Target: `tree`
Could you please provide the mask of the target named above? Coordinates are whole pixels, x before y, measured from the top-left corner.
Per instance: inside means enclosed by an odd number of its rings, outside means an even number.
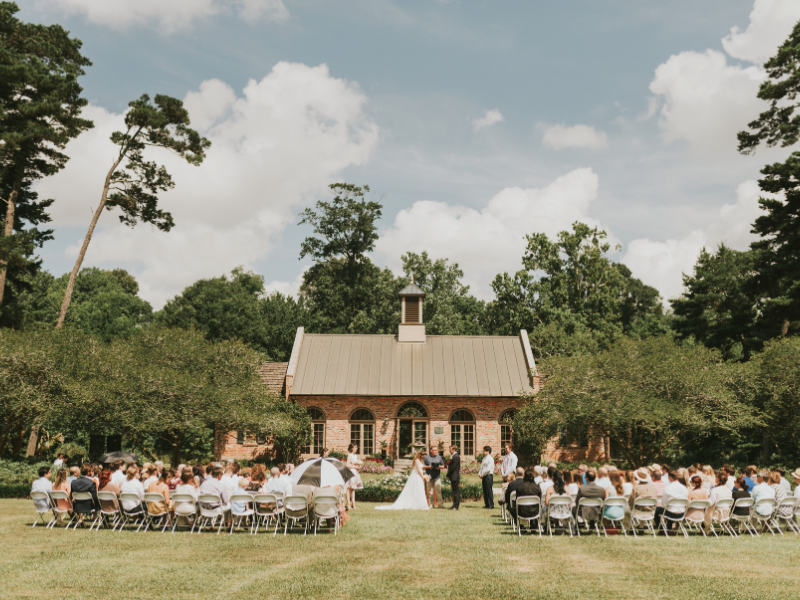
[[[132,227],[139,222],[149,223],[163,231],[170,231],[174,224],[171,214],[159,208],[157,194],[171,189],[175,185],[165,167],[144,159],[143,152],[148,146],[166,149],[185,159],[189,164],[200,165],[211,143],[188,126],[190,122],[188,113],[180,100],[163,95],[156,95],[153,103],[147,94],[129,103],[130,110],[125,115],[126,132],[113,132],[111,139],[119,148],[114,161],[106,176],[99,204],[93,215],[89,228],[70,276],[56,325],[57,329],[63,325],[70,302],[76,279],[102,210],[121,209],[120,222]],[[123,161],[128,161],[124,168],[119,168]]]
[[[14,279],[15,272],[37,270],[39,263],[29,259],[34,247],[49,239],[51,231],[38,231],[36,225],[50,221],[46,212],[53,200],[38,200],[37,194],[30,191],[31,183],[61,170],[69,158],[61,152],[69,141],[93,126],[91,121],[81,118],[81,110],[87,103],[77,79],[84,74],[83,68],[92,63],[80,53],[82,42],[73,38],[59,25],[41,25],[21,22],[14,15],[20,10],[14,2],[0,2],[0,192],[6,207],[0,246],[0,306],[3,302],[9,270]],[[25,222],[32,227],[24,230]]]
[[[486,304],[469,294],[469,286],[462,284],[464,274],[457,263],[449,263],[448,259],[438,259],[433,261],[424,250],[421,254],[407,253],[401,257],[404,271],[407,277],[414,276],[414,281],[426,294],[424,304],[424,318],[427,333],[431,335],[479,335],[483,332],[481,324]]]
[[[751,283],[754,272],[755,256],[753,252],[736,251],[721,244],[715,254],[709,254],[704,247],[699,256],[692,275],[683,275],[684,295],[670,301],[674,312],[673,328],[681,339],[694,339],[709,348],[718,348],[726,359],[736,359],[749,360],[753,351],[759,347],[755,323],[758,316],[758,305]]]

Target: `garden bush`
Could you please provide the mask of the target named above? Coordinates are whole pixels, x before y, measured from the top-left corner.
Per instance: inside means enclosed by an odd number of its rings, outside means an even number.
[[[6,485],[25,484],[29,488],[31,483],[38,478],[38,469],[43,466],[51,466],[50,462],[41,462],[33,464],[15,461],[0,460],[0,485]]]
[[[357,500],[372,502],[394,502],[400,494],[408,478],[406,473],[385,476],[378,480],[366,482],[363,488],[356,491]],[[477,483],[461,483],[461,500],[474,500],[481,499],[483,495],[481,484]],[[449,481],[442,480],[442,494],[444,499],[448,501],[452,500],[452,491]]]
[[[29,497],[31,485],[27,483],[8,484],[0,483],[0,498],[25,498]]]

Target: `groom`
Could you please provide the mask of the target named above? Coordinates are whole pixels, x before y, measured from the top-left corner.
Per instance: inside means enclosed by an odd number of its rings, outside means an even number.
[[[451,457],[448,466],[447,477],[451,484],[453,504],[450,510],[458,510],[460,503],[460,467],[461,461],[457,446],[454,445],[450,447]]]

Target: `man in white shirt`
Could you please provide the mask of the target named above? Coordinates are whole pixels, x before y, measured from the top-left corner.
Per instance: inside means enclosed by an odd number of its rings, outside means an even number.
[[[80,477],[80,467],[73,466],[69,468],[70,474],[67,478],[66,482],[70,484],[76,480]]]
[[[493,486],[494,460],[491,454],[491,446],[484,446],[483,450],[484,456],[478,474],[482,481],[482,485],[484,498],[485,509],[494,509]]]
[[[126,476],[124,468],[125,463],[120,459],[112,464],[113,471],[110,482],[115,484],[121,487],[126,480]]]
[[[238,491],[238,478],[234,478],[234,469],[232,464],[228,464],[225,468],[224,474],[221,479],[221,482],[228,492],[229,495],[233,495],[233,493]]]
[[[659,527],[662,515],[672,518],[679,518],[684,512],[673,512],[666,510],[669,506],[670,499],[681,499],[688,500],[689,492],[685,486],[678,480],[677,474],[673,471],[668,474],[669,484],[664,490],[661,501],[661,506],[656,508],[655,519],[655,528]]]
[[[50,493],[52,490],[52,483],[50,479],[52,474],[51,467],[41,466],[38,471],[39,478],[32,483],[31,491],[33,492],[40,491]],[[35,500],[34,503],[37,509],[41,511],[47,511],[50,507],[50,502],[47,498],[40,500]]]
[[[287,477],[285,478],[281,472],[276,466],[271,469],[271,478],[266,483],[264,489],[266,493],[276,493],[281,494],[285,497],[291,494],[291,482]],[[278,505],[282,507],[283,501],[279,499]]]
[[[669,474],[670,472],[669,465],[665,464],[664,463],[661,467],[662,477],[662,481],[667,485],[669,485],[670,481],[669,480]]]
[[[64,462],[64,456],[61,452],[57,456],[57,457],[53,463],[53,469],[57,471],[63,466]]]
[[[609,473],[607,467],[601,467],[598,471],[598,477],[595,483],[599,486],[603,488],[604,490],[610,487],[612,487],[612,483],[610,482]]]
[[[206,479],[201,483],[199,490],[199,494],[214,494],[219,496],[222,503],[222,508],[224,512],[230,511],[229,496],[226,488],[222,484],[221,479],[223,474],[223,470],[221,466],[214,466]],[[216,503],[208,503],[211,507],[216,506]]]
[[[280,463],[277,466],[280,472],[280,478],[285,481],[291,486],[291,480],[289,476],[286,464]]]
[[[541,466],[536,465],[533,470],[535,475],[534,480],[534,484],[535,482],[537,486],[541,486],[541,485],[543,481],[542,473],[543,471]]]
[[[501,467],[501,474],[504,481],[507,481],[509,475],[516,472],[518,460],[517,456],[513,453],[513,444],[509,442],[505,446],[506,453],[503,459]]]
[[[754,509],[760,516],[769,516],[772,512],[772,507],[763,505],[761,506],[756,506],[759,500],[766,498],[776,499],[775,491],[769,486],[769,480],[770,472],[767,470],[761,470],[757,476],[757,483],[751,492],[751,496],[754,502]]]

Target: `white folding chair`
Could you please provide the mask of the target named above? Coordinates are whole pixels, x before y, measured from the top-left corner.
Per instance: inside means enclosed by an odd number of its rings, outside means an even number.
[[[73,510],[72,498],[68,492],[61,490],[55,490],[50,492],[49,496],[53,512],[54,518],[47,526],[53,530],[61,517],[74,511]],[[75,516],[73,512],[64,529],[68,529]],[[66,508],[61,508],[57,500],[60,500],[67,503],[68,507]]]
[[[772,528],[772,521],[775,510],[776,501],[775,498],[761,498],[752,506],[751,513],[751,521],[755,521],[755,523],[764,526],[774,535],[776,535]],[[754,525],[757,536],[760,536],[757,526]]]
[[[570,537],[573,537],[572,526],[574,522],[577,530],[577,523],[572,515],[573,497],[567,494],[562,495],[551,495],[549,502],[549,508],[547,520],[547,528],[549,536],[552,537],[552,524],[553,520],[562,521],[566,521]],[[565,512],[570,516],[564,517],[553,517],[553,512],[559,513]],[[564,510],[558,510],[559,507],[564,507]]]
[[[512,491],[510,495],[510,503],[509,512],[510,522],[513,531],[516,531],[516,527],[517,525],[515,521],[514,514],[514,510],[516,503],[516,491]]]
[[[776,508],[774,522],[779,532],[783,535],[780,525],[782,520],[788,530],[794,532],[796,536],[800,530],[795,519],[795,511],[797,510],[798,502],[798,497],[790,496],[782,499]],[[791,514],[785,515],[781,514],[781,509],[786,507],[791,507],[791,511],[786,510]]]
[[[723,533],[727,532],[732,537],[738,537],[732,526],[730,525],[732,508],[734,504],[733,498],[718,499],[712,509],[711,526],[711,530],[716,535],[715,525],[718,525]]]
[[[215,494],[201,494],[198,496],[199,508],[199,517],[195,520],[198,525],[198,534],[200,534],[204,525],[209,524],[212,529],[216,524],[218,517],[220,521],[217,533],[219,536],[224,520],[224,515],[223,506],[219,495]],[[194,532],[194,525],[191,531]]]
[[[50,528],[51,524],[55,522],[56,518],[54,507],[55,503],[51,502],[51,497],[47,492],[41,491],[30,491],[30,496],[34,503],[34,507],[37,514],[37,519],[35,519],[32,528],[36,526],[40,522],[46,526],[46,529]],[[44,514],[48,513],[52,513],[53,517],[49,522],[44,520]]]
[[[234,532],[234,527],[241,528],[242,521],[246,521],[254,515],[254,509],[250,507],[253,502],[253,496],[245,492],[237,492],[232,495],[230,499],[231,507],[231,523],[230,534]]]
[[[305,521],[305,526],[304,535],[307,535],[309,524],[309,505],[306,497],[298,495],[291,495],[284,498],[284,512],[285,524],[284,535],[286,535],[288,529],[296,525],[298,521]]]
[[[118,530],[120,533],[127,524],[136,525],[139,523],[138,531],[145,516],[144,508],[141,505],[141,498],[135,493],[127,492],[122,492],[119,497],[119,505],[121,517]],[[126,502],[133,503],[137,506],[135,509],[128,510],[124,507]]]
[[[670,498],[665,508],[664,512],[661,516],[661,520],[660,524],[662,529],[667,537],[669,536],[667,522],[676,524],[678,529],[688,538],[688,534],[684,526],[684,522],[686,514],[686,508],[689,503],[689,499],[684,499]],[[676,516],[668,516],[669,513]]]
[[[156,527],[162,527],[162,534],[171,523],[171,516],[169,511],[166,507],[166,501],[164,497],[161,493],[150,492],[144,494],[144,501],[146,505],[146,511],[144,520],[145,524],[145,533],[152,524],[155,530]],[[154,506],[157,503],[163,503],[166,508],[162,511],[157,511]]]
[[[581,536],[579,525],[582,519],[585,525],[588,533],[591,531],[589,521],[582,516],[582,509],[589,508],[597,509],[600,514],[598,519],[602,519],[602,511],[604,500],[599,498],[581,498],[576,509],[576,527],[579,537]],[[599,526],[597,521],[595,521],[595,531],[599,537],[600,534]]]
[[[322,496],[314,498],[314,535],[317,535],[318,526],[324,521],[333,519],[334,523],[334,535],[338,535],[339,519],[339,499],[329,496]]]
[[[112,526],[112,531],[116,530],[120,517],[119,502],[115,493],[111,492],[103,492],[101,491],[97,493],[100,504],[100,509],[94,522],[92,528],[96,527],[95,531],[99,531],[101,525]],[[104,502],[111,503],[111,508],[104,508]]]
[[[74,502],[79,501],[91,501],[94,508],[94,498],[90,492],[72,492],[73,508],[74,506]],[[77,518],[72,531],[76,531],[78,524],[82,525],[83,519],[77,515],[76,516],[73,510],[73,519]],[[94,524],[94,518],[97,511],[95,507],[89,514],[89,519],[92,523],[90,531]]]
[[[704,526],[705,520],[705,512],[712,506],[709,500],[691,500],[687,506],[687,510],[684,521],[690,531],[693,529],[699,529],[706,538],[707,536]],[[704,511],[699,518],[693,517],[688,512],[694,509],[700,510]],[[716,532],[713,533],[716,537]]]
[[[536,522],[539,535],[541,537],[542,530],[540,517],[542,513],[541,508],[541,499],[537,496],[522,496],[516,498],[517,521],[518,535],[521,536],[521,521],[527,521],[527,522],[532,534],[532,521]],[[520,507],[529,507],[537,509],[535,516],[529,517],[522,517],[520,514]]]
[[[185,519],[192,528],[193,531],[197,515],[197,507],[195,498],[192,494],[182,493],[171,494],[171,499],[173,503],[173,525],[171,533],[174,533],[181,519]]]
[[[263,523],[265,531],[273,518],[275,519],[275,525],[274,536],[277,535],[277,530],[280,520],[280,516],[284,511],[283,507],[279,507],[277,496],[272,492],[267,494],[257,494],[253,497],[254,509],[254,528],[251,528],[251,534],[257,535],[259,526]]]
[[[605,525],[605,520],[609,521],[614,525],[618,524],[616,528],[622,530],[626,538],[628,536],[624,526],[625,510],[628,505],[628,500],[623,496],[621,497],[610,497],[605,499],[603,503],[602,515],[603,523],[603,532],[606,538],[607,536],[607,529]],[[605,513],[607,508],[612,508],[614,507],[618,507],[622,508],[622,516],[618,518],[613,518],[607,517]]]
[[[752,537],[754,529],[751,522],[750,516],[750,512],[754,503],[753,498],[740,498],[735,501],[730,517],[731,521],[737,524],[741,534],[742,526]],[[736,510],[747,508],[747,514],[737,514]]]
[[[646,531],[650,531],[656,538],[656,532],[653,525],[655,518],[655,509],[658,503],[657,498],[639,497],[634,500],[633,508],[631,511],[631,529],[635,537],[638,537],[636,529],[644,524]]]

